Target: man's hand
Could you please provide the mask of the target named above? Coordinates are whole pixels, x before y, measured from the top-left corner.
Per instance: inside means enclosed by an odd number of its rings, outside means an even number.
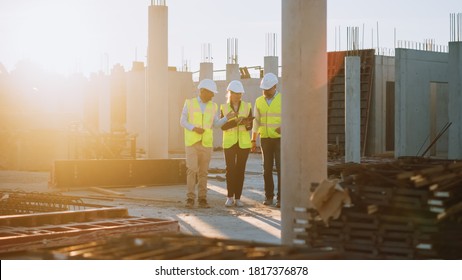
[[[193,131],[199,134],[203,134],[205,130],[203,128],[195,127],[194,126]]]

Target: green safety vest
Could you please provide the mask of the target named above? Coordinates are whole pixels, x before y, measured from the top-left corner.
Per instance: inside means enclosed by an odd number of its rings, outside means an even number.
[[[261,96],[256,99],[256,108],[259,112],[260,116],[260,121],[259,132],[261,138],[279,138],[282,136],[276,132],[276,128],[281,127],[281,95],[280,93],[275,96],[270,105],[268,105],[265,99],[265,96]]]
[[[238,142],[241,149],[251,148],[251,144],[250,131],[247,131],[245,125],[237,125],[237,126],[223,131],[223,148],[225,149],[229,148]],[[251,109],[251,104],[246,102],[241,101],[237,117],[248,117]],[[221,110],[224,116],[225,116],[232,111],[231,104],[221,104]]]
[[[197,98],[193,98],[185,100],[185,105],[188,109],[188,122],[192,124],[196,127],[202,128],[205,130],[203,134],[199,134],[193,131],[191,131],[185,128],[184,130],[185,138],[185,146],[191,146],[200,141],[202,141],[202,145],[205,147],[213,147],[213,121],[218,109],[218,105],[216,103],[209,101],[206,105],[206,107],[203,113],[202,112]]]

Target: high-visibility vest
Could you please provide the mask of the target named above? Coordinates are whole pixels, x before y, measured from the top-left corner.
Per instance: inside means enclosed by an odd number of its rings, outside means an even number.
[[[281,127],[281,95],[280,93],[275,96],[270,105],[268,105],[265,99],[265,96],[261,96],[256,99],[256,108],[259,112],[260,118],[259,123],[260,121],[259,132],[261,138],[279,138],[282,136],[276,132],[276,128]]]
[[[250,132],[246,130],[246,126],[241,124],[229,129],[223,131],[223,148],[225,149],[229,148],[238,142],[241,149],[251,148],[251,143]],[[246,102],[241,101],[237,117],[248,117],[251,109],[251,104]],[[221,105],[221,110],[224,116],[225,116],[232,111],[231,104],[227,103]]]
[[[213,123],[214,117],[218,110],[218,106],[216,103],[209,101],[206,105],[204,112],[202,112],[197,98],[193,98],[191,99],[187,99],[185,102],[188,109],[188,122],[192,124],[196,127],[202,128],[205,130],[203,134],[199,134],[193,131],[191,131],[185,128],[184,130],[185,138],[185,146],[191,146],[201,140],[204,147],[213,147]]]

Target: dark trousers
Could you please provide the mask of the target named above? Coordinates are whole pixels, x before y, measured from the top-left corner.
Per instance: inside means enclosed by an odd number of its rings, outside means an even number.
[[[261,138],[261,144],[263,161],[264,171],[264,175],[265,195],[266,199],[274,199],[274,192],[273,169],[274,163],[276,164],[277,178],[277,198],[280,202],[281,192],[281,187],[280,180],[281,182],[280,169],[280,148],[281,138]]]
[[[237,143],[229,148],[224,149],[225,160],[226,164],[226,177],[228,197],[233,197],[236,199],[240,199],[242,193],[243,187],[246,164],[250,150],[250,148],[246,149],[241,149]]]

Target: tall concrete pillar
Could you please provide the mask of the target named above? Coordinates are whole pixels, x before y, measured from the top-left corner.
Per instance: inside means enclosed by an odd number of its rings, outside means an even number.
[[[133,62],[132,70],[127,74],[127,99],[126,103],[127,113],[127,132],[131,134],[136,134],[136,145],[137,149],[146,150],[146,130],[145,132],[146,124],[146,109],[145,102],[146,82],[145,80],[146,76],[145,67],[143,62]]]
[[[240,80],[240,75],[239,64],[226,64],[226,79],[228,82],[234,80]]]
[[[201,64],[200,62],[200,67],[199,80],[208,79],[212,79],[213,81],[213,63],[209,62],[202,62]]]
[[[279,70],[278,57],[276,56],[265,56],[264,59],[264,73],[272,73],[276,75],[277,76],[279,76]]]
[[[360,57],[356,56],[347,56],[345,59],[345,162],[349,162],[360,163],[361,152],[360,143],[360,131],[361,127],[360,118]]]
[[[168,100],[168,7],[161,4],[149,5],[148,24],[148,50],[147,73],[146,115],[146,148],[147,158],[168,158],[168,107],[165,102]]]
[[[293,222],[295,218],[293,207],[311,207],[309,200],[311,183],[317,183],[327,178],[327,53],[326,48],[327,0],[287,0],[282,2],[282,140],[281,149],[282,189],[281,218],[282,228],[281,241],[287,245],[292,244],[295,237],[293,230]]]
[[[98,92],[99,98],[98,102],[99,108],[99,116],[98,120],[99,120],[98,126],[100,132],[110,132],[111,128],[111,121],[110,114],[111,104],[110,99],[111,101],[110,90],[110,76],[103,76],[100,81]]]
[[[448,159],[462,159],[462,81],[462,42],[449,42],[449,102],[448,109],[449,121],[453,123],[449,129],[448,154]]]

